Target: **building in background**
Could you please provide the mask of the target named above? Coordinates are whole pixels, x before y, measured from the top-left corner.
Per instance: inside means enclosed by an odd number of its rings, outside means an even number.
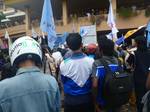
[[[110,30],[106,23],[109,5],[109,0],[51,0],[52,4],[54,17],[56,26],[56,29],[57,33],[70,32],[78,32],[80,28],[80,26],[84,26],[89,25],[96,24],[97,28],[97,31]],[[119,29],[125,29],[138,27],[142,25],[147,24],[149,17],[145,15],[146,10],[147,10],[150,5],[150,4],[149,0],[112,0],[113,6],[113,10],[115,14],[117,27]],[[28,21],[31,26],[31,24],[37,28],[34,29],[38,32],[40,32],[38,27],[40,22],[42,12],[43,2],[45,0],[6,0],[6,5],[11,6],[17,9],[19,9],[25,11],[25,7],[29,7],[29,11],[30,18],[29,16],[30,21]],[[30,30],[29,33],[31,32]]]
[[[1,11],[4,7],[4,0],[0,0],[0,9]]]
[[[12,39],[13,41],[16,38],[26,34],[26,27],[27,23],[26,25],[27,21],[26,23],[27,14],[24,11],[16,9],[11,7],[5,6],[5,4],[3,0],[1,0],[1,4],[0,17],[0,40],[1,40],[0,44],[1,44],[0,46],[4,46],[5,45],[7,47],[8,42],[7,40],[9,39],[4,38],[6,33],[7,31]],[[2,45],[3,43],[4,45]]]

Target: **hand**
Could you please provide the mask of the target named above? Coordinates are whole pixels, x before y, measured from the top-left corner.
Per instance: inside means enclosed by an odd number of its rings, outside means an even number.
[[[45,55],[49,60],[50,56],[48,53],[45,53]]]
[[[48,60],[48,62],[53,63],[54,63],[55,59],[54,61],[53,57],[51,57],[51,54],[50,56],[47,52],[45,55]]]

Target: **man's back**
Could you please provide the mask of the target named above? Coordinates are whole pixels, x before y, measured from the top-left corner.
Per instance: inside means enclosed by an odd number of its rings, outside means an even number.
[[[136,51],[135,54],[135,58],[134,56],[135,60],[135,66],[134,75],[135,81],[136,81],[141,84],[142,82],[144,86],[147,79],[148,71],[148,69],[150,65],[150,59],[149,61],[150,55],[150,51],[149,50],[144,52]]]
[[[60,68],[62,79],[62,80],[64,87],[64,91],[65,95],[64,100],[64,112],[93,112],[94,110],[94,106],[92,102],[93,99],[92,98],[91,90],[92,84],[91,77],[92,69],[92,65],[94,61],[93,59],[86,56],[82,51],[82,37],[78,34],[71,34],[66,38],[66,42],[68,47],[72,52],[71,54],[68,58],[64,58],[67,59],[61,63]]]
[[[43,112],[58,112],[59,110],[60,104],[59,100],[60,100],[59,92],[57,83],[55,79],[49,75],[44,75],[43,72],[42,74],[38,68],[34,67],[35,68],[19,69],[16,76],[10,79],[7,79],[1,82],[0,83],[0,112]]]
[[[97,78],[98,80],[98,93],[97,100],[99,105],[104,106],[105,106],[106,103],[103,97],[102,93],[103,93],[102,89],[104,84],[102,83],[104,83],[104,79],[106,75],[106,71],[107,72],[103,64],[100,59],[99,59],[95,61],[93,65],[93,72],[92,70],[93,77]],[[116,58],[113,56],[105,56],[101,57],[107,62],[109,67],[112,72],[116,72],[117,71],[119,66],[118,67],[118,62],[117,58]]]
[[[91,88],[90,88],[88,86],[90,85],[87,83],[91,80],[88,78],[90,78],[92,71],[92,65],[94,61],[93,59],[88,57],[84,54],[80,53],[82,54],[74,54],[71,58],[67,59],[63,62],[62,62],[60,67],[62,78],[62,80],[64,84],[65,93],[73,95],[79,95],[88,93],[89,91]],[[89,90],[87,90],[83,89],[87,87],[88,87],[89,89]]]

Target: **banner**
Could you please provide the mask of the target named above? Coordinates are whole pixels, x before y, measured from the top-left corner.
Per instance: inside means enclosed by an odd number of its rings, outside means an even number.
[[[80,34],[82,37],[82,41],[84,46],[88,46],[87,45],[92,43],[97,44],[97,36],[96,29],[96,25],[93,25],[89,26],[84,26],[80,27]]]

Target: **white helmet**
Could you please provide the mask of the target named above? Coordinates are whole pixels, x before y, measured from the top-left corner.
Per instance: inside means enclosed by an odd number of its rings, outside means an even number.
[[[9,54],[11,62],[12,65],[15,66],[13,65],[17,66],[19,63],[19,62],[23,61],[27,59],[31,59],[35,61],[35,63],[42,64],[42,53],[41,48],[38,42],[37,42],[32,38],[28,36],[23,36],[25,37],[22,37],[18,39],[14,42],[9,50]]]

